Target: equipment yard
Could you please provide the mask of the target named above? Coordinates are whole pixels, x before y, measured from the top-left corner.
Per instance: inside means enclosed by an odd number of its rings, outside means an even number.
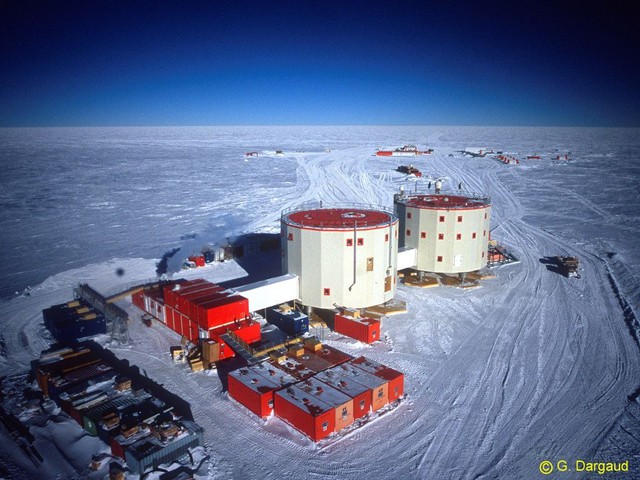
[[[174,248],[166,276],[191,280],[203,278],[218,285],[242,279],[244,285],[283,274],[279,270],[259,277],[271,267],[241,260],[214,262],[192,270],[181,270],[183,260],[201,251],[202,244],[255,232],[279,234],[282,211],[293,211],[306,202],[346,203],[391,207],[401,185],[409,195],[416,190],[429,193],[433,179],[442,179],[442,193],[457,196],[481,191],[491,198],[490,235],[519,261],[493,267],[476,288],[415,288],[397,281],[394,303],[388,308],[399,312],[383,317],[379,340],[367,331],[361,342],[308,322],[309,333],[355,361],[332,361],[342,369],[324,370],[303,385],[275,394],[290,422],[308,425],[295,408],[305,405],[304,394],[314,392],[327,417],[338,419],[338,408],[368,391],[364,381],[348,383],[363,370],[389,376],[389,406],[381,406],[369,416],[349,409],[344,425],[316,443],[271,412],[262,398],[254,414],[227,394],[227,373],[241,365],[221,362],[217,369],[192,372],[187,363],[173,363],[169,348],[180,344],[181,336],[155,319],[144,324],[143,313],[127,296],[113,303],[129,315],[127,335],[101,334],[96,341],[190,405],[194,421],[203,428],[204,454],[196,479],[379,478],[380,479],[537,479],[542,460],[629,462],[630,477],[640,479],[640,148],[636,130],[460,127],[248,127],[240,143],[235,130],[211,126],[211,130],[189,128],[175,132],[176,149],[192,147],[189,167],[173,163],[160,154],[167,146],[164,130],[139,129],[140,146],[131,146],[131,158],[145,155],[158,163],[147,179],[132,160],[130,180],[118,176],[117,182],[161,184],[164,174],[177,183],[146,193],[125,190],[122,205],[136,205],[136,216],[108,209],[101,212],[100,202],[108,198],[115,181],[102,171],[100,158],[91,174],[106,179],[94,192],[95,209],[87,212],[76,204],[90,250],[104,247],[105,257],[69,270],[74,253],[42,261],[43,269],[52,273],[26,292],[0,302],[0,376],[24,374],[53,340],[45,328],[41,310],[70,301],[78,283],[87,283],[105,298],[155,279],[161,253]],[[105,478],[87,469],[92,457],[104,451],[63,413],[52,413],[58,420],[31,429],[43,462],[33,462],[1,427],[0,478]],[[521,162],[516,169],[481,156],[461,158],[463,145],[483,144],[523,159],[529,152],[571,151],[571,163],[544,158]],[[428,144],[434,152],[410,158],[423,177],[409,177],[396,171],[398,158],[371,154],[376,145]],[[215,156],[217,175],[180,185],[181,169],[210,164]],[[542,259],[575,257],[561,275]],[[194,153],[216,127],[223,133],[205,153]],[[397,375],[405,375],[399,404],[391,389]],[[333,382],[344,391],[318,391],[319,381]],[[345,331],[364,328],[361,319],[349,318]],[[374,267],[392,265],[384,249]],[[259,376],[259,387],[275,388],[276,381]],[[92,132],[78,150],[92,150]],[[613,168],[619,175],[614,184],[604,180]],[[263,300],[246,292],[242,304]],[[142,244],[155,244],[155,253],[144,254]],[[38,230],[23,242],[38,245]],[[47,442],[58,436],[66,440],[46,449]],[[119,225],[106,235],[103,222]],[[572,473],[571,478],[588,479],[588,473]],[[203,317],[206,328],[218,327]]]

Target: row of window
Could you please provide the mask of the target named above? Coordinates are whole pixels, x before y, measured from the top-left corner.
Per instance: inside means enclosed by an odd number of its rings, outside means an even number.
[[[341,416],[344,421],[348,416],[348,411],[346,407],[342,407]],[[322,431],[327,431],[329,424],[327,420],[321,424]],[[359,403],[359,408],[362,412],[365,408],[365,401],[361,400]],[[377,397],[380,399],[384,397],[384,393],[383,389],[379,389]],[[394,387],[394,393],[397,397],[399,392],[398,387]],[[272,405],[270,402],[269,406],[272,407]]]
[[[364,238],[357,238],[357,246],[363,246],[364,244]],[[353,246],[353,238],[349,238],[347,239],[346,240],[346,246]],[[288,233],[288,241],[293,241],[294,237],[293,233]],[[385,242],[389,241],[389,233],[385,234]],[[396,231],[396,238],[397,236],[397,229]]]
[[[463,219],[463,217],[464,216],[461,215],[457,216],[457,221],[458,223],[462,223]],[[445,217],[446,216],[443,215],[439,216],[439,222],[445,222]],[[412,217],[412,212],[407,212],[407,219],[411,219]],[[487,213],[484,214],[484,218],[486,221],[487,217]]]
[[[420,236],[423,240],[427,238],[427,232],[422,232],[421,231]],[[438,236],[438,240],[444,240],[445,236],[444,233],[439,233]],[[460,240],[462,239],[462,235],[463,234],[460,233],[456,234],[456,240]],[[406,236],[411,236],[411,230],[407,228],[406,232]],[[477,236],[476,232],[473,232],[471,238],[476,240]],[[486,236],[486,231],[487,230],[483,231],[483,236]]]

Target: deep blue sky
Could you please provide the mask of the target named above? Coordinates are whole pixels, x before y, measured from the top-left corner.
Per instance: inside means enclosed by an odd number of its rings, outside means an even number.
[[[639,10],[631,2],[601,2],[596,8],[588,2],[456,2],[343,0],[233,1],[52,1],[0,0],[0,126],[78,125],[347,124],[536,125],[640,126]]]

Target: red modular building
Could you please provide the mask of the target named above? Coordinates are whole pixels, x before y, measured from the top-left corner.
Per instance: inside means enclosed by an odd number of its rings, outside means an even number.
[[[388,382],[389,386],[388,391],[388,399],[389,403],[395,401],[403,395],[404,379],[404,374],[384,365],[376,362],[363,356],[362,356],[355,359],[350,362],[354,366],[374,375]]]
[[[250,367],[248,368],[242,368],[229,373],[228,378],[228,391],[230,396],[250,410],[252,412],[262,418],[269,416],[273,410],[274,402],[273,398],[274,392],[281,387],[277,384],[257,373]]]
[[[334,431],[339,431],[354,423],[353,401],[351,397],[345,394],[314,377],[313,377],[297,384],[298,387],[310,396],[314,396],[333,408],[335,416],[334,420],[335,424]]]
[[[297,382],[298,380],[284,372],[275,368],[268,364],[257,364],[252,366],[233,371],[228,375],[228,388],[230,396],[257,415],[263,418],[269,416],[273,410],[274,404],[274,392]]]
[[[380,320],[363,317],[352,317],[339,314],[336,314],[334,318],[334,328],[336,332],[368,344],[372,343],[380,339],[381,329],[381,324]]]
[[[334,368],[317,373],[314,378],[321,381],[345,394],[351,398],[353,403],[353,413],[354,419],[361,418],[370,412],[372,408],[371,403],[371,390],[367,387],[357,382],[347,374]]]
[[[383,379],[354,366],[350,363],[344,363],[335,367],[327,372],[333,371],[352,380],[362,385],[368,389],[369,393],[369,401],[372,411],[376,411],[388,404],[388,396],[389,386],[388,381]],[[354,411],[357,411],[355,403],[354,405]]]
[[[235,331],[238,336],[247,343],[254,343],[261,339],[259,323],[244,321],[249,318],[248,302],[246,298],[226,292],[219,286],[202,279],[195,280],[181,280],[161,288],[147,289],[132,295],[132,300],[135,305],[163,321],[170,328],[191,341],[195,342],[201,337],[207,336],[220,344],[221,359],[233,357],[235,353],[219,336],[230,330]]]
[[[280,418],[316,442],[326,437],[335,431],[335,408],[326,403],[315,396],[304,391],[296,385],[292,385],[278,391],[274,395],[274,406],[276,416]]]
[[[192,256],[188,257],[188,260],[192,262],[197,266],[195,267],[204,267],[205,265],[205,257],[202,255],[194,255],[196,256]]]

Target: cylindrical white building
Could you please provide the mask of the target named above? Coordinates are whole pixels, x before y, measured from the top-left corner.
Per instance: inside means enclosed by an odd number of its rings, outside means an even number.
[[[400,221],[400,246],[417,248],[416,270],[440,273],[464,273],[474,271],[486,266],[489,234],[491,204],[489,197],[440,194],[436,195],[427,194],[401,195],[394,196],[395,211]]]
[[[299,279],[299,294],[301,302],[305,305],[318,308],[334,308],[334,304],[352,308],[363,308],[383,303],[393,298],[396,290],[396,270],[398,231],[398,220],[393,212],[375,207],[329,208],[309,208],[302,206],[282,213],[281,220],[283,272],[297,275]]]

